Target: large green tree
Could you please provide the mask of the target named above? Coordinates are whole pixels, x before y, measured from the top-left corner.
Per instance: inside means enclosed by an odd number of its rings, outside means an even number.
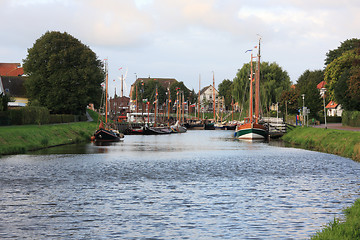
[[[341,45],[337,48],[333,50],[330,50],[327,54],[326,52],[325,65],[331,64],[330,63],[339,57],[345,52],[350,51],[348,50],[353,50],[360,47],[360,39],[354,38],[350,39],[348,39],[341,43]]]
[[[302,107],[303,101],[302,97],[299,97],[303,94],[305,94],[304,101],[305,106],[310,109],[310,116],[316,116],[319,111],[323,109],[323,102],[321,99],[320,92],[317,88],[317,86],[320,82],[324,80],[324,71],[322,70],[315,70],[313,71],[307,70],[298,78],[296,86],[296,90],[298,93],[299,98],[298,99],[298,106]]]
[[[359,97],[360,92],[359,88],[360,84],[360,79],[359,75],[360,69],[360,46],[356,49],[347,51],[327,65],[325,72],[325,80],[327,83],[327,87],[331,98],[343,106],[345,110],[360,110],[360,101]]]
[[[102,89],[101,84],[104,80],[104,72],[102,63],[91,49],[69,34],[53,31],[55,32],[47,32],[36,41],[32,48],[28,49],[28,54],[23,65],[24,71],[29,77],[25,85],[30,102],[37,102],[46,107],[53,113],[62,113],[79,114],[84,113],[88,104],[93,102],[97,107],[100,102]]]
[[[282,69],[277,63],[262,62],[260,66],[260,104],[262,109],[269,109],[269,106],[273,103],[280,102],[282,92],[285,90],[289,90],[291,85],[290,78],[287,72]],[[250,83],[249,79],[250,75],[250,63],[246,63],[237,73],[233,81],[233,90],[232,94],[236,101],[239,102],[240,106],[247,106],[249,95],[249,89]],[[253,71],[255,71],[255,63],[254,67]]]
[[[147,99],[151,104],[155,101],[156,88],[158,93],[157,99],[160,105],[165,103],[168,98],[168,90],[164,88],[161,84],[158,83],[156,79],[150,78],[145,82],[137,81],[138,97],[138,102],[140,103],[142,99]],[[173,105],[176,101],[178,94],[180,97],[180,93],[184,93],[184,101],[189,101],[193,104],[196,100],[196,95],[194,91],[190,91],[184,84],[183,82],[174,82],[169,87],[171,103],[172,101]],[[133,97],[135,100],[136,91],[134,87]]]
[[[233,99],[232,94],[232,89],[233,83],[231,80],[225,79],[219,84],[218,88],[219,90],[219,95],[223,97],[224,97],[225,101],[225,105],[226,109],[231,109],[231,104]]]
[[[281,95],[280,101],[282,110],[285,114],[286,112],[289,114],[298,114],[299,107],[300,109],[302,105],[303,104],[299,104],[299,99],[300,97],[298,91],[295,90],[297,89],[291,88],[293,89],[283,91]]]

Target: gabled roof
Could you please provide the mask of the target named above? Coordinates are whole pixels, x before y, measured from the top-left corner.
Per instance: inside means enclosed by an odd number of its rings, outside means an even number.
[[[333,101],[330,101],[326,107],[328,109],[334,109],[339,105]]]
[[[201,95],[211,87],[212,87],[212,85],[208,85],[210,86],[207,86],[202,89],[201,88],[200,95]],[[215,93],[218,94],[218,92],[215,87]]]
[[[26,77],[18,76],[0,76],[0,85],[1,89],[0,90],[3,91],[13,97],[26,97],[26,91],[24,86],[24,82],[26,79]]]
[[[0,63],[0,76],[20,76],[24,74],[23,69],[20,64],[21,63]]]
[[[326,83],[327,82],[323,81],[321,82],[317,85],[317,89],[320,89],[325,88]]]

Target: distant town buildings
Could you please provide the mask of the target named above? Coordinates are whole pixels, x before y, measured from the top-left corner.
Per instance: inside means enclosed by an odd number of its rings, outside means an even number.
[[[201,106],[204,111],[213,111],[214,107],[214,101],[213,97],[215,91],[215,107],[218,108],[224,108],[224,100],[223,98],[219,98],[219,92],[211,85],[204,87],[200,92],[200,100]],[[223,109],[221,110],[226,110],[224,109]]]
[[[112,116],[126,116],[126,114],[130,112],[130,98],[125,96],[116,96],[115,94],[114,98],[110,98],[109,102],[110,104],[110,111]]]

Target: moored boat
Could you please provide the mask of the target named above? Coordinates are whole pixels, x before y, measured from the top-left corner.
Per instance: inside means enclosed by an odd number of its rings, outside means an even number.
[[[120,139],[124,137],[124,134],[118,132],[120,131],[117,130],[108,128],[108,120],[107,122],[108,116],[107,117],[108,111],[108,107],[107,103],[108,103],[107,99],[108,93],[108,69],[107,62],[105,62],[105,70],[106,74],[105,85],[105,93],[104,97],[105,109],[105,128],[102,119],[100,119],[100,121],[99,128],[97,129],[91,139],[100,142],[115,142],[120,141]]]
[[[253,54],[251,54],[250,75],[250,83],[249,106],[249,117],[244,119],[244,123],[237,125],[235,130],[234,137],[241,139],[247,139],[251,140],[260,139],[267,139],[268,135],[268,131],[264,125],[260,123],[259,104],[260,106],[260,46],[260,39],[259,41],[256,70],[255,75],[255,115],[253,115],[253,84],[254,80],[253,71]]]
[[[175,124],[171,126],[170,125],[170,129],[171,129],[173,133],[185,133],[187,130],[187,128],[183,126],[178,122],[180,121],[177,121],[176,124]]]
[[[100,122],[99,129],[96,130],[94,134],[94,139],[95,141],[114,142],[120,141],[120,139],[124,137],[124,135],[116,130],[110,129],[105,129],[102,122]]]
[[[249,140],[256,139],[266,139],[268,135],[267,129],[262,124],[254,123],[246,122],[248,123],[241,124],[236,126],[234,137],[241,139],[251,139]]]

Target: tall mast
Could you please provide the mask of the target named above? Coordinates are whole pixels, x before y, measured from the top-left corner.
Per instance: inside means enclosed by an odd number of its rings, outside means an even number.
[[[198,117],[200,120],[200,90],[201,80],[201,76],[199,73],[199,87],[198,102]]]
[[[123,97],[123,83],[124,79],[123,78],[123,74],[121,77],[121,97]]]
[[[216,113],[215,98],[215,86],[214,71],[213,74],[213,113],[214,121],[216,121],[215,116],[216,118],[215,113],[216,115],[215,111]]]
[[[171,102],[170,89],[170,84],[169,82],[169,86],[167,90],[168,90],[168,117],[167,115],[168,119],[168,127],[170,124],[170,120],[169,122],[170,116],[170,106]]]
[[[107,59],[105,59],[105,71],[106,75],[105,84],[105,121],[107,124],[108,114],[108,66]]]
[[[253,63],[252,58],[253,60],[253,54],[251,54],[251,66],[250,64],[251,69],[250,78],[249,77],[250,81],[250,88],[249,105],[249,113],[250,123],[254,122],[253,121]]]
[[[184,103],[185,103],[184,98],[184,93],[182,90],[182,124],[184,121],[185,108]]]
[[[259,40],[258,48],[257,63],[255,79],[255,122],[258,123],[259,117],[259,112],[260,98],[259,94],[260,90],[260,43],[261,37]]]
[[[158,105],[157,104],[158,90],[156,85],[155,101],[155,105],[154,116],[155,117],[154,121],[154,125],[156,128],[156,124],[157,112],[157,107]]]

